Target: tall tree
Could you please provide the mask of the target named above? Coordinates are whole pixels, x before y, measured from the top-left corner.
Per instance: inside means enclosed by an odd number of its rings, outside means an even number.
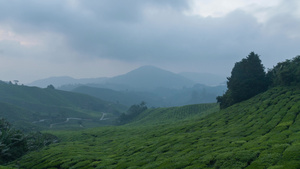
[[[231,73],[231,77],[227,78],[228,79],[227,84],[228,89],[224,95],[222,96],[217,97],[218,102],[220,102],[221,106],[221,108],[225,108],[231,105],[248,99],[266,90],[268,86],[268,84],[266,78],[266,74],[264,70],[264,68],[258,55],[253,52],[251,52],[247,57],[236,63]]]

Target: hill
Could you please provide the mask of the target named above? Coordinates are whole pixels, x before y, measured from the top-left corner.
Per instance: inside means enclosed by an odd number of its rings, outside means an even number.
[[[203,103],[211,103],[216,102],[215,98],[226,90],[226,86],[218,86],[212,87],[201,85],[194,85],[193,87],[178,89],[174,89],[160,88],[150,91],[118,91],[110,89],[96,87],[84,86],[80,86],[70,91],[74,92],[86,94],[105,100],[116,103],[125,104],[123,105],[130,106],[136,104],[142,101],[146,102],[148,106],[153,107],[165,107],[180,106],[192,104]]]
[[[145,90],[152,90],[158,88],[179,88],[191,86],[195,84],[196,83],[184,77],[179,75],[159,68],[152,66],[143,66],[123,75],[117,76],[112,78],[107,81],[107,83],[117,84],[121,84],[122,85],[127,86],[131,89],[144,91]]]
[[[173,73],[153,66],[143,66],[125,74],[117,76],[110,78],[94,78],[76,79],[69,77],[54,77],[38,80],[33,82],[28,85],[32,86],[36,86],[45,88],[47,86],[51,84],[57,87],[68,88],[64,86],[73,85],[77,86],[78,84],[111,89],[118,90],[137,90],[141,91],[150,90],[158,88],[179,88],[191,86],[195,84],[195,82],[184,77],[178,74]]]
[[[196,118],[197,119],[199,118],[218,111],[219,107],[217,103],[211,103],[207,104],[201,104],[189,105],[180,107],[162,108],[150,108],[143,112],[133,119],[130,125],[156,125],[169,124],[167,125],[173,124],[173,125],[179,122],[192,120]]]
[[[40,86],[52,84],[55,86],[60,85],[64,83],[68,85],[61,86],[57,89],[90,95],[104,100],[129,106],[144,101],[151,107],[167,107],[188,105],[190,104],[209,103],[216,102],[216,97],[224,93],[226,89],[226,85],[210,86],[199,84],[180,75],[152,66],[144,66],[125,74],[111,78],[81,79],[75,79],[67,77],[59,77],[46,79],[34,82],[30,85],[37,84],[44,84]],[[69,83],[67,83],[69,78]]]
[[[95,126],[108,123],[119,115],[126,107],[116,104],[108,102],[86,95],[63,91],[48,88],[44,89],[32,87],[9,84],[2,82],[0,84],[0,104],[1,106],[0,111],[1,117],[4,117],[18,127],[23,129],[26,125],[26,128],[42,129],[53,128],[76,126],[77,128],[80,126]],[[104,112],[106,117],[111,119],[109,120],[100,122],[99,120],[103,115]]]
[[[275,87],[248,100],[219,111],[213,111],[214,107],[197,110],[198,114],[189,116],[193,107],[202,107],[193,105],[180,108],[159,109],[149,110],[147,114],[142,114],[132,123],[124,126],[96,128],[78,132],[52,132],[62,139],[62,143],[54,144],[41,151],[30,153],[18,161],[21,168],[104,168],[221,168],[277,168],[287,168],[292,169],[300,168],[300,91],[299,87]],[[169,124],[168,118],[178,120]],[[158,119],[163,119],[157,124]],[[147,126],[142,124],[148,122]],[[201,114],[206,112],[206,116]]]
[[[130,106],[138,103],[142,101],[146,102],[148,106],[153,107],[167,107],[180,106],[192,104],[207,103],[211,103],[216,102],[216,97],[224,91],[226,90],[226,86],[218,86],[212,87],[201,85],[196,85],[190,88],[176,89],[159,88],[151,91],[118,91],[114,90],[95,87],[83,86],[78,87],[72,90],[72,92],[76,92],[86,94],[105,100]]]
[[[81,84],[99,83],[103,83],[108,78],[89,78],[75,79],[71,77],[66,76],[62,76],[60,77],[51,77],[44,79],[37,80],[32,82],[27,85],[30,86],[34,86],[38,87],[45,88],[50,84],[56,87],[58,87],[70,84],[74,85]]]

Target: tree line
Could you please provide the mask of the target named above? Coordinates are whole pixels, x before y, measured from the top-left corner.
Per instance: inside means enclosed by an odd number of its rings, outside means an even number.
[[[300,83],[300,56],[296,56],[294,59],[284,61],[279,63],[271,69],[266,72],[264,67],[260,59],[258,54],[251,52],[247,57],[243,59],[239,62],[236,62],[231,72],[231,76],[227,78],[227,91],[221,96],[217,96],[217,101],[220,105],[221,109],[228,107],[234,104],[248,99],[258,94],[267,90],[268,88],[278,86],[283,86],[296,85]]]
[[[118,119],[117,118],[117,123],[121,125],[131,122],[133,119],[143,112],[149,108],[147,107],[145,102],[143,101],[139,104],[135,104],[130,107],[127,111],[126,113],[122,113]]]

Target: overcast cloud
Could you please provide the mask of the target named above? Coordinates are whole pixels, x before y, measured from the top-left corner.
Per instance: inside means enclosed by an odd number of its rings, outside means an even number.
[[[300,1],[296,0],[247,0],[230,0],[226,1],[218,0],[207,1],[203,0],[90,0],[25,0],[0,0],[0,80],[12,80],[17,79],[25,83],[42,78],[68,75],[76,78],[112,76],[125,73],[142,65],[154,65],[175,72],[187,71],[206,72],[228,76],[235,62],[239,61],[253,51],[260,55],[265,67],[270,68],[278,62],[300,55]]]

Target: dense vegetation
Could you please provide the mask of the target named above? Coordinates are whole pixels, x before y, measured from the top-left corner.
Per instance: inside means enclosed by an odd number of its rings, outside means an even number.
[[[281,62],[271,69],[266,73],[260,59],[258,55],[253,52],[251,52],[247,57],[236,63],[232,70],[231,75],[228,79],[227,84],[228,89],[223,96],[218,96],[217,100],[220,104],[220,108],[225,108],[230,106],[234,104],[248,99],[260,93],[265,91],[269,88],[277,86],[283,86],[298,85],[300,82],[300,56],[295,57],[291,60],[286,60],[285,62]]]
[[[51,145],[39,152],[33,152],[23,157],[20,161],[20,168],[136,168],[256,168],[284,168],[295,169],[300,167],[300,98],[300,87],[275,87],[246,101],[242,102],[223,110],[215,112],[205,108],[201,111],[201,104],[197,106],[200,110],[190,118],[185,118],[189,113],[189,106],[174,109],[173,113],[180,109],[181,114],[176,113],[172,114],[168,109],[147,110],[150,114],[146,116],[142,114],[132,123],[124,126],[96,128],[78,132],[52,132],[61,139],[61,143]],[[167,115],[164,122],[157,123],[153,121],[143,126],[144,120],[150,116],[155,113],[158,119]],[[168,119],[178,119],[173,123],[169,123]],[[181,120],[176,116],[181,116]]]
[[[300,83],[300,55],[291,60],[287,60],[283,62],[278,63],[273,69],[269,70],[267,76],[270,82],[271,86],[280,86],[278,85],[284,86],[299,85]]]
[[[232,70],[231,75],[228,79],[227,84],[228,89],[224,95],[217,97],[217,101],[220,102],[221,108],[225,108],[230,106],[234,104],[248,99],[262,92],[267,90],[268,86],[268,82],[264,68],[258,55],[253,52],[251,52],[247,57],[236,63]]]
[[[26,152],[36,150],[59,140],[54,136],[50,134],[44,134],[37,132],[33,133],[25,134],[23,132],[12,127],[11,124],[4,119],[0,119],[0,154],[1,152],[0,159],[0,164],[3,164],[16,159],[20,157],[26,153]]]
[[[145,102],[141,102],[140,104],[136,104],[131,106],[126,113],[122,113],[118,119],[117,118],[117,123],[119,124],[123,124],[127,123],[131,121],[136,117],[143,112],[149,108],[147,107]]]

